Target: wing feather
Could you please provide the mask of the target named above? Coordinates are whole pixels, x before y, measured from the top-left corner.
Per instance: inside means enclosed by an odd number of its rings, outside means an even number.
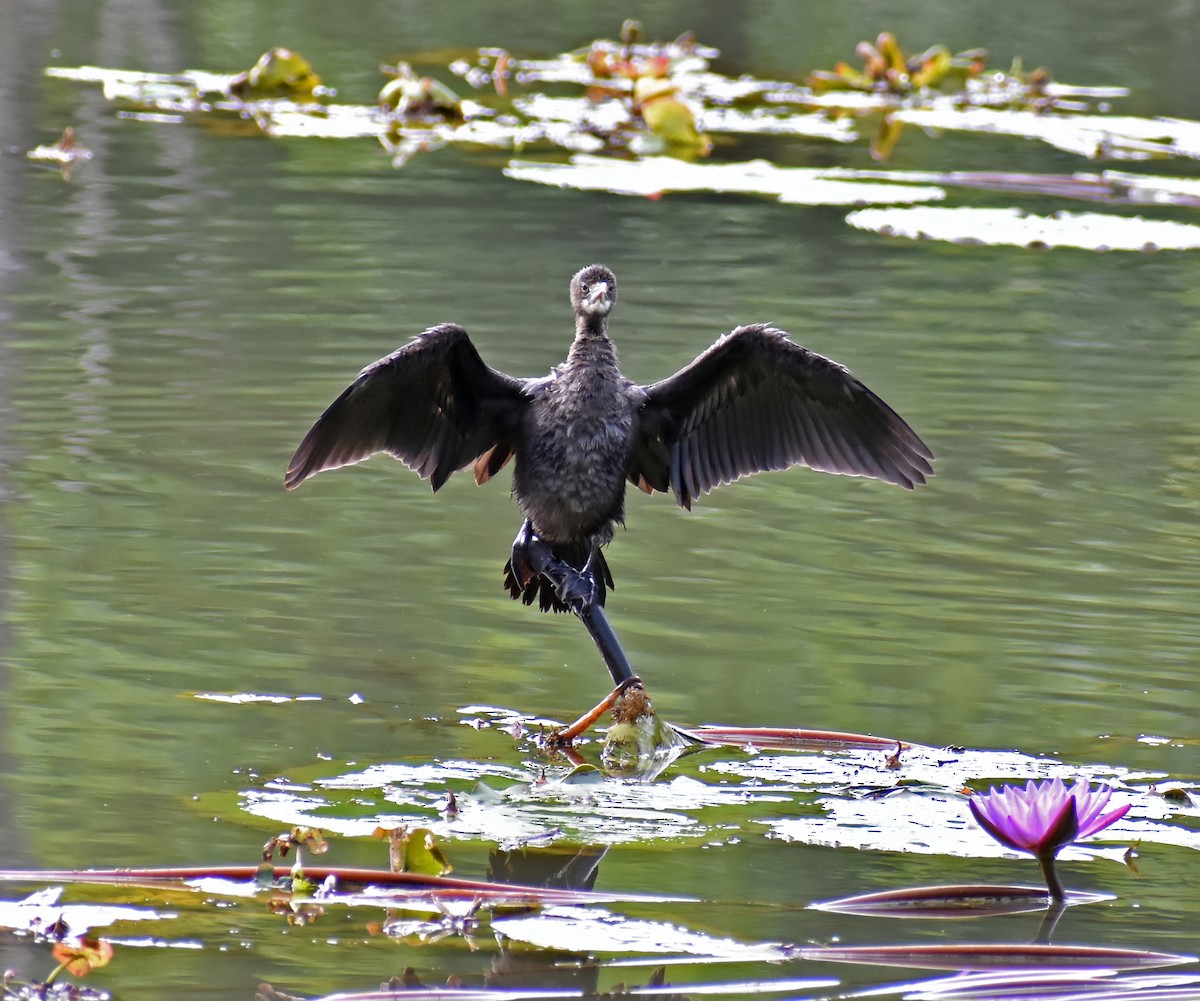
[[[791,341],[786,333],[763,323],[736,328],[673,377],[636,390],[643,395],[629,478],[657,489],[672,488],[681,507],[721,484],[755,472],[801,464],[833,473],[872,477],[910,488],[932,476],[932,452],[901,417],[843,366]]]
[[[494,370],[484,363],[464,329],[454,324],[442,324],[429,329],[389,355],[366,367],[355,381],[329,406],[303,439],[287,468],[284,487],[292,490],[309,477],[321,471],[359,462],[378,452],[388,452],[439,489],[453,472],[473,463],[510,437],[528,403],[527,383]]]

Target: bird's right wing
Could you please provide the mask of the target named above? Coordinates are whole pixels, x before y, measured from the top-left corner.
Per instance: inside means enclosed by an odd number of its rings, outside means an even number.
[[[525,383],[486,366],[462,326],[443,323],[424,332],[398,350],[366,367],[355,381],[327,409],[303,439],[287,469],[284,484],[290,490],[317,472],[359,462],[378,452],[388,452],[424,478],[430,478],[436,491],[453,472],[475,462],[477,481],[485,481],[500,468],[512,453],[512,438],[529,401]]]
[[[628,477],[645,491],[673,489],[678,503],[687,509],[695,497],[743,475],[800,464],[832,473],[871,477],[911,488],[932,475],[932,452],[903,419],[842,365],[792,342],[786,333],[763,323],[736,328],[676,374],[656,384],[636,388],[640,394],[639,428]]]

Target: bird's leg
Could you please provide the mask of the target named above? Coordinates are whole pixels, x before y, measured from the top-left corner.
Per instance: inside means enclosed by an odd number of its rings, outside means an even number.
[[[533,541],[537,540],[540,546],[540,540],[533,531],[531,520],[526,517],[513,542],[510,565],[512,576],[521,592],[525,591],[530,583],[540,571],[533,564],[530,551]]]
[[[596,601],[598,589],[595,579],[589,568],[590,562],[581,570],[577,570],[564,561],[555,559],[553,566],[543,571],[543,576],[552,583],[559,598],[570,608],[578,613],[580,609],[600,604]]]
[[[599,589],[595,581],[595,572],[593,566],[596,556],[599,551],[599,545],[593,545],[583,566],[579,571],[580,575],[592,584],[593,598]]]
[[[542,571],[543,575],[553,584],[560,599],[582,618],[584,610],[601,604],[598,600],[599,586],[596,581],[593,565],[599,547],[594,544],[582,568],[577,570],[565,561],[555,560],[555,566]]]
[[[542,576],[553,588],[564,604],[575,610],[595,604],[598,587],[591,569],[591,557],[581,572],[563,560],[555,556],[533,529],[530,520],[526,519],[513,544],[511,561],[512,575],[523,592],[535,576]]]
[[[591,566],[597,549],[593,549],[582,573],[554,555],[533,530],[527,519],[513,544],[512,569],[514,579],[523,587],[538,574],[554,587],[559,596],[583,623],[601,653],[615,685],[620,686],[637,677],[608,620],[603,607],[596,597],[598,588]]]
[[[585,604],[571,604],[571,608],[580,619],[602,655],[614,684],[619,687],[638,679],[608,620],[603,606],[598,602],[593,601]]]

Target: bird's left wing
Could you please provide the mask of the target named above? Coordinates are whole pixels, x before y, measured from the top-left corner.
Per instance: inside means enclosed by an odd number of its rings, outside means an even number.
[[[291,490],[317,472],[358,462],[384,450],[430,481],[436,491],[454,471],[476,461],[476,478],[481,483],[498,470],[512,453],[512,437],[527,404],[526,383],[486,366],[463,328],[454,324],[441,324],[424,332],[398,350],[368,366],[326,411],[306,435],[288,466],[284,483]]]
[[[910,489],[932,475],[932,452],[903,419],[843,366],[792,342],[786,333],[763,323],[736,328],[672,377],[641,389],[642,401],[628,479],[646,491],[672,489],[679,505],[690,509],[692,500],[717,486],[748,474],[800,464],[829,472],[878,478]]]

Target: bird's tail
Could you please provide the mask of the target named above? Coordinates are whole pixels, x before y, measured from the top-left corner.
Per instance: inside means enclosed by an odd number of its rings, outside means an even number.
[[[535,574],[523,589],[514,574],[511,559],[504,566],[504,585],[513,599],[520,600],[527,605],[532,605],[536,600],[541,611],[567,612],[571,609],[559,596],[553,585],[542,576]],[[612,575],[602,550],[597,548],[593,554],[591,568],[596,585],[596,599],[601,606],[605,604],[607,589],[614,587]],[[573,568],[580,569],[585,565],[590,551],[588,546],[550,543],[548,547],[555,556]]]

